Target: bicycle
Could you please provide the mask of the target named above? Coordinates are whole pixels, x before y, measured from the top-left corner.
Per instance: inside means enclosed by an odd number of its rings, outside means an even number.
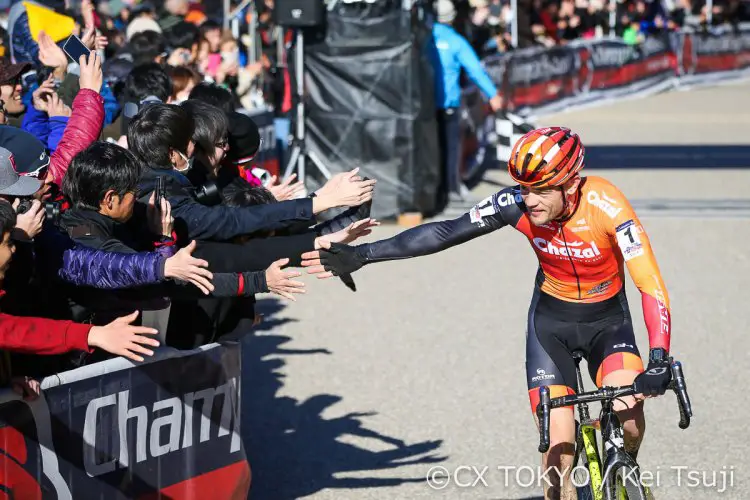
[[[636,500],[635,496],[628,494],[635,487],[641,500],[652,498],[641,482],[639,464],[625,451],[622,425],[614,410],[614,400],[619,398],[636,394],[634,385],[618,387],[603,387],[595,391],[583,392],[583,384],[579,365],[583,355],[579,352],[574,352],[577,380],[576,394],[551,398],[549,388],[545,386],[540,387],[540,402],[537,406],[536,412],[540,420],[540,443],[538,449],[541,454],[547,452],[550,445],[549,426],[551,409],[566,406],[578,406],[579,416],[576,422],[576,441],[573,467],[574,471],[580,458],[589,472],[588,486],[578,487],[579,481],[574,481],[580,498],[595,500]],[[680,415],[679,428],[686,429],[690,424],[692,410],[680,362],[674,360],[670,357],[669,362],[673,378],[668,388],[676,393]],[[602,410],[598,419],[590,419],[588,403],[602,401]],[[605,457],[603,464],[597,446],[596,427],[597,421],[602,432],[603,441],[602,452]],[[625,470],[631,470],[630,474],[621,473]],[[629,484],[625,484],[626,478]]]

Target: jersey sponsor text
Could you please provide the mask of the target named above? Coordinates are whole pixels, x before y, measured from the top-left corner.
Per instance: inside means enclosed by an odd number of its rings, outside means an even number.
[[[613,205],[617,202],[603,194],[600,196],[598,192],[593,190],[588,193],[587,199],[588,203],[600,209],[611,218],[614,219],[622,210],[622,208],[618,208]]]
[[[581,248],[585,242],[569,242],[566,244],[555,244],[540,237],[536,237],[532,240],[535,247],[541,251],[548,254],[581,259],[593,259],[602,255],[594,241],[589,242],[589,247]]]

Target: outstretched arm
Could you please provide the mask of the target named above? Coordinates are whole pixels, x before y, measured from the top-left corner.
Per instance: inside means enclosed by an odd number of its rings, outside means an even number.
[[[382,261],[410,258],[433,254],[461,244],[500,228],[506,224],[492,226],[488,225],[480,226],[471,222],[469,212],[456,219],[427,223],[407,230],[391,238],[367,244],[358,245],[354,247],[355,253],[362,258],[365,264]]]
[[[332,244],[329,251],[316,251],[303,254],[302,267],[309,267],[308,273],[322,273],[320,277],[350,273],[369,263],[410,258],[433,254],[463,243],[501,228],[509,224],[515,224],[520,217],[522,210],[520,202],[507,205],[499,203],[498,199],[507,199],[507,197],[500,198],[508,189],[495,194],[482,201],[461,217],[455,219],[424,224],[405,231],[391,238],[354,247]]]

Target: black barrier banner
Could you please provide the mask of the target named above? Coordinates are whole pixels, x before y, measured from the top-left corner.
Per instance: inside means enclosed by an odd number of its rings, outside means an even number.
[[[657,92],[689,84],[706,83],[722,78],[745,76],[744,70],[750,69],[750,25],[741,25],[735,28],[726,27],[704,32],[677,32],[648,37],[643,43],[632,45],[618,39],[581,40],[559,47],[526,49],[484,59],[483,65],[495,84],[502,88],[508,109],[522,116],[532,116],[621,97]],[[478,89],[470,88],[466,94],[476,93]]]
[[[249,489],[250,473],[239,431],[240,346],[229,344],[89,377],[44,390],[42,397],[33,402],[5,400],[0,406],[0,461],[0,486],[13,498],[56,499],[156,499],[203,498],[246,499]]]
[[[710,32],[688,33],[679,33],[674,36],[674,42],[677,60],[677,73],[681,82],[692,83],[709,82],[718,78],[730,77],[740,71],[750,68],[750,26],[741,26],[736,29],[727,28]]]

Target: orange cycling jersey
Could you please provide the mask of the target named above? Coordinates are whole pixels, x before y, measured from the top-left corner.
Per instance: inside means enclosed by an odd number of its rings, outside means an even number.
[[[669,300],[647,234],[625,196],[611,183],[599,177],[583,178],[578,205],[572,215],[563,224],[553,223],[535,227],[524,211],[514,227],[527,237],[540,262],[541,279],[540,287],[542,291],[561,300],[580,302],[598,302],[616,295],[624,285],[624,264],[641,294],[643,307],[651,348],[661,347],[668,350],[670,331],[670,317]]]
[[[576,207],[572,215],[563,223],[554,222],[540,226],[532,225],[518,187],[506,188],[480,202],[461,218],[421,225],[389,239],[356,247],[355,251],[364,263],[407,258],[438,252],[509,225],[514,227],[527,237],[540,262],[537,284],[541,291],[560,300],[581,303],[601,302],[614,296],[623,288],[625,265],[642,295],[643,310],[651,348],[669,349],[671,321],[668,295],[660,274],[647,234],[626,198],[614,185],[599,177],[583,177]]]

